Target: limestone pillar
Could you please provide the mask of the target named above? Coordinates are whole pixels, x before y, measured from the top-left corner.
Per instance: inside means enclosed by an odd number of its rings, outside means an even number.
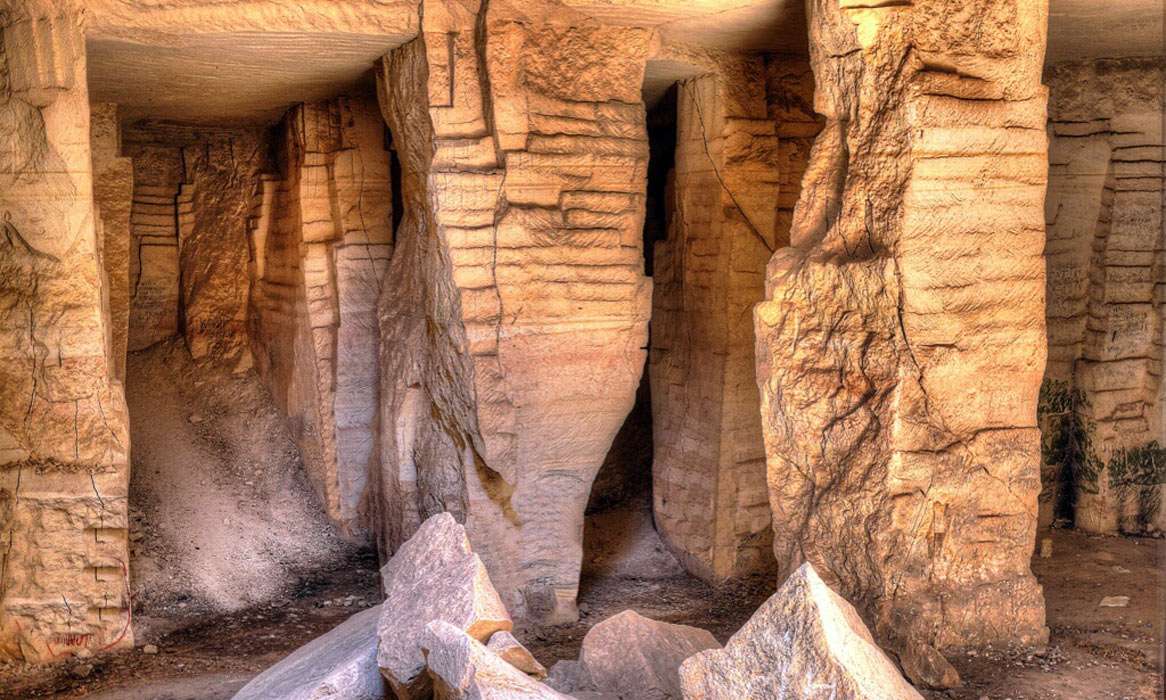
[[[252,274],[250,340],[258,372],[269,385],[277,405],[288,418],[309,478],[330,517],[351,534],[367,531],[363,508],[369,473],[374,467],[378,385],[376,305],[392,250],[392,209],[389,154],[386,150],[383,121],[373,99],[343,99],[298,105],[284,118],[281,162],[286,171],[283,177],[262,177],[255,193],[249,224]]]
[[[545,16],[539,3],[424,2],[422,36],[387,56],[380,81],[384,111],[400,151],[405,207],[389,275],[395,282],[381,295],[381,465],[376,506],[382,549],[388,554],[431,512],[449,510],[462,520],[513,614],[552,621],[573,620],[582,552],[583,514],[593,478],[632,404],[644,362],[651,283],[643,276],[642,231],[647,151],[644,108],[639,98],[650,35],[641,29],[602,26],[559,5]]]
[[[1166,244],[1163,239],[1163,191],[1166,180],[1166,137],[1163,132],[1163,102],[1166,62],[1163,58],[1107,59],[1059,64],[1050,68],[1050,143],[1047,225],[1049,361],[1040,405],[1044,438],[1044,493],[1041,500],[1046,524],[1055,516],[1071,519],[1079,529],[1101,533],[1139,533],[1166,528],[1166,421],[1162,407],[1163,324],[1166,283]]]
[[[130,224],[133,193],[133,159],[121,157],[121,144],[117,105],[109,104],[94,104],[91,110],[91,133],[94,199],[100,222],[98,244],[105,272],[109,321],[110,353],[114,378],[124,384],[129,322],[130,296],[129,278],[131,237]]]
[[[775,205],[779,193],[778,142],[775,123],[768,118],[763,60],[716,54],[689,58],[695,63],[712,62],[712,72],[678,82],[674,197],[667,239],[656,243],[650,367],[653,420],[653,506],[657,528],[688,571],[712,582],[762,569],[772,562],[772,540],[758,394],[754,376],[754,349],[751,307],[763,298],[765,265],[787,230],[778,232]]]
[[[83,30],[72,4],[62,0],[0,2],[0,382],[0,656],[46,662],[83,650],[94,652],[130,645],[127,531],[128,431],[124,399],[107,343],[109,319],[103,314],[103,272],[96,232]]]
[[[1045,0],[942,0],[879,4],[813,0],[809,3],[811,58],[816,80],[815,107],[828,121],[815,146],[793,222],[790,247],[778,251],[768,265],[766,300],[755,309],[757,360],[777,560],[786,572],[807,559],[864,614],[884,644],[938,647],[1042,641],[1047,635],[1041,591],[1028,567],[1036,529],[1040,447],[1035,408],[1045,359],[1043,205],[1046,176],[1045,91],[1040,83],[1047,13]]]

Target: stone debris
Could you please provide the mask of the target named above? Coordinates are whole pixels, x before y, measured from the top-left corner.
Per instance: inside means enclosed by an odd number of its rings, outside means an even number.
[[[524,673],[535,677],[541,680],[547,677],[547,669],[537,661],[531,652],[524,646],[508,631],[499,631],[490,636],[487,647],[505,661]]]
[[[335,628],[298,649],[254,678],[235,695],[233,700],[322,700],[329,697],[338,700],[377,700],[385,697],[386,689],[377,664],[377,627],[382,607],[376,606],[353,615]]]
[[[631,610],[626,610],[590,628],[583,640],[580,661],[598,691],[617,694],[623,697],[651,700],[680,699],[681,691],[678,669],[684,660],[700,651],[721,648],[712,634],[699,628],[662,622],[647,618]]]
[[[429,677],[424,673],[425,663],[421,643],[430,622],[441,620],[483,642],[496,632],[511,630],[512,622],[479,557],[472,552],[465,530],[449,513],[440,513],[429,518],[381,570],[386,597],[379,620],[377,663],[398,698],[422,698],[429,693]]]
[[[876,643],[852,606],[829,588],[820,578],[808,562],[795,571],[780,588],[721,649],[700,652],[681,663],[680,676],[684,700],[739,700],[743,698],[798,698],[802,700],[843,700],[854,699],[923,700],[921,696],[902,676]]]
[[[523,673],[458,627],[437,619],[428,625],[422,643],[435,697],[440,700],[570,700],[570,696],[563,694]]]
[[[578,696],[579,693],[588,692],[597,692],[596,686],[582,663],[577,660],[561,660],[552,665],[546,679],[546,684],[558,691]]]
[[[152,644],[147,644],[142,647],[142,653],[149,655],[155,655],[159,653],[159,646]]]
[[[958,672],[937,648],[931,645],[922,643],[906,644],[905,649],[899,653],[899,662],[905,676],[915,685],[933,689],[944,689],[957,687],[962,683]]]
[[[1102,599],[1099,604],[1099,607],[1104,607],[1123,608],[1128,606],[1130,601],[1130,596],[1118,595],[1116,596],[1107,596]]]

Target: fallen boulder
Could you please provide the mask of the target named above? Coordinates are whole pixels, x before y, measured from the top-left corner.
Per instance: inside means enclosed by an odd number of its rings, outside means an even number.
[[[426,697],[431,689],[421,646],[427,625],[439,619],[483,642],[496,632],[512,629],[512,622],[479,557],[473,553],[464,529],[449,513],[440,513],[426,520],[412,537],[402,545],[381,571],[386,595],[378,627],[379,647],[377,655],[378,666],[396,696],[402,700]]]
[[[572,700],[570,696],[560,693],[520,671],[459,628],[439,619],[429,624],[422,643],[436,700]]]
[[[528,649],[524,646],[508,631],[499,631],[490,636],[487,647],[505,661],[524,673],[541,680],[547,678],[547,669],[538,661]]]
[[[588,631],[583,641],[580,660],[596,690],[639,700],[679,700],[682,696],[678,670],[684,660],[700,651],[720,648],[719,644],[709,631],[693,627],[656,621],[628,609],[601,622]]]
[[[552,665],[546,679],[546,684],[558,691],[578,697],[580,693],[592,693],[597,691],[594,683],[587,673],[586,668],[577,660],[560,660]]]
[[[330,697],[339,700],[379,700],[386,696],[385,682],[377,667],[377,627],[381,609],[377,606],[354,615],[330,631],[301,647],[257,676],[235,694],[233,700],[323,700]]]
[[[702,651],[681,664],[680,675],[685,700],[737,700],[741,698],[798,698],[804,700],[923,700],[921,696],[903,677],[875,642],[852,605],[831,590],[819,577],[810,564],[803,564],[727,643],[723,650]]]

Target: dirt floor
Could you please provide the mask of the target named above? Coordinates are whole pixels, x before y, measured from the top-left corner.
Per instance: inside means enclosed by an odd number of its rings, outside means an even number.
[[[1051,640],[1045,651],[1003,650],[952,659],[965,681],[957,690],[925,693],[930,698],[1013,700],[1162,697],[1163,577],[1164,540],[1092,537],[1068,530],[1055,530],[1051,559],[1034,558],[1033,566],[1046,591]],[[210,616],[186,611],[174,620],[175,630],[157,638],[158,654],[145,654],[141,648],[115,656],[77,661],[30,675],[17,669],[0,669],[0,698],[89,698],[105,700],[213,700],[230,698],[247,680],[300,645],[377,601],[376,568],[372,554],[359,554],[338,565],[303,575],[288,596],[273,603]],[[718,589],[676,572],[661,548],[642,530],[647,514],[640,506],[600,514],[606,532],[616,520],[634,534],[615,547],[610,541],[588,548],[595,560],[581,586],[581,621],[568,627],[517,630],[520,637],[544,664],[577,656],[583,635],[592,624],[629,607],[655,619],[707,627],[723,642],[773,590],[770,580],[749,580]],[[1098,607],[1103,596],[1129,595],[1128,607]],[[627,574],[629,565],[651,563],[652,579]]]

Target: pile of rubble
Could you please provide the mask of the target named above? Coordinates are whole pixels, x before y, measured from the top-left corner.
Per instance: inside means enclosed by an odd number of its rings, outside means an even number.
[[[511,634],[513,623],[478,556],[472,550],[464,529],[448,513],[432,516],[381,570],[386,597],[382,604],[357,614],[256,677],[235,696],[235,700],[370,700],[392,697],[402,700],[491,700],[738,700],[744,698],[857,698],[922,699],[875,643],[852,606],[827,587],[807,563],[794,574],[723,647],[706,630],[651,620],[628,609],[596,625],[585,635],[579,660],[558,661],[549,671]]]

